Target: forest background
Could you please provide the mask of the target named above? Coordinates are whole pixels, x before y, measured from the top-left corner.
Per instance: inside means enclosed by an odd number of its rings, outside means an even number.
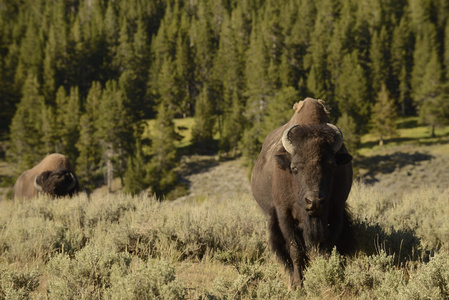
[[[126,191],[134,194],[146,189],[159,196],[166,195],[178,185],[176,169],[182,153],[217,151],[231,157],[242,154],[249,165],[254,160],[267,133],[289,119],[293,103],[308,97],[323,98],[331,109],[332,120],[343,130],[348,147],[355,153],[361,134],[374,130],[380,140],[395,134],[395,116],[418,115],[421,122],[430,126],[432,136],[436,126],[447,124],[449,115],[449,3],[445,0],[238,0],[97,0],[0,0],[0,131],[2,140],[7,141],[2,152],[18,174],[41,160],[47,153],[60,152],[69,156],[84,187],[90,191],[106,181],[110,189],[113,177],[120,177]],[[185,128],[174,124],[177,118],[191,120],[193,145],[178,147]]]

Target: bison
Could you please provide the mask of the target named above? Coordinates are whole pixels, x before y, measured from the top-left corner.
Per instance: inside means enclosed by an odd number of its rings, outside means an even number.
[[[251,174],[251,189],[254,197],[269,219],[269,242],[272,250],[285,266],[290,275],[290,286],[293,290],[302,285],[303,271],[307,262],[307,252],[313,250],[328,254],[335,245],[341,254],[350,253],[354,248],[354,237],[350,215],[346,203],[352,184],[352,157],[344,146],[342,132],[334,125],[329,123],[328,111],[323,100],[307,98],[294,105],[294,114],[287,123],[271,132],[266,138]]]
[[[79,191],[79,186],[77,178],[73,169],[67,157],[61,154],[54,153],[47,156],[37,165],[31,169],[23,172],[18,178],[13,189],[13,197],[20,198],[32,198],[38,195],[38,193],[44,193],[55,197],[72,196]]]

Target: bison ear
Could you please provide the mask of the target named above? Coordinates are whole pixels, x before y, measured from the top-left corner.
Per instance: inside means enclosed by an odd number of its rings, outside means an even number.
[[[280,169],[285,170],[289,169],[291,164],[291,156],[289,153],[285,152],[281,153],[279,153],[275,154],[275,157],[277,165]]]
[[[350,154],[346,153],[337,153],[335,156],[336,162],[338,166],[340,166],[348,163],[352,161],[353,157]]]

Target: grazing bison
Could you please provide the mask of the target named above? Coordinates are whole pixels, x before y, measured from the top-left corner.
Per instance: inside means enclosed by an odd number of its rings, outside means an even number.
[[[13,197],[20,198],[32,198],[38,195],[38,193],[44,193],[52,196],[59,197],[68,195],[70,196],[79,191],[79,184],[73,169],[67,157],[61,154],[55,153],[47,156],[37,165],[31,169],[23,172],[18,178],[13,189]]]
[[[252,172],[251,185],[253,196],[269,218],[270,246],[277,256],[285,265],[290,274],[290,287],[294,289],[302,284],[302,277],[307,258],[307,251],[317,249],[321,252],[330,252],[335,245],[342,254],[352,250],[354,241],[350,218],[345,203],[352,185],[352,158],[343,144],[343,136],[337,127],[329,123],[328,111],[324,105],[324,101],[307,98],[294,105],[294,114],[287,123],[271,132],[266,138]]]

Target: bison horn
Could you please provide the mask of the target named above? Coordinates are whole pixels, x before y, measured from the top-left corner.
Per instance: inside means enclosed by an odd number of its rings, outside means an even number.
[[[70,185],[67,189],[67,191],[68,191],[72,190],[75,186],[77,182],[77,180],[73,174],[71,173],[70,173],[72,180],[71,184]]]
[[[288,136],[292,129],[299,126],[300,125],[293,125],[284,131],[282,138],[282,144],[285,149],[289,154],[293,154],[294,148],[295,148],[292,143],[289,137]]]
[[[41,186],[37,183],[37,177],[36,175],[34,181],[34,185],[35,189],[39,192],[42,192],[43,190]]]
[[[343,135],[339,128],[336,126],[330,123],[328,123],[326,124],[330,127],[335,131],[336,135],[336,139],[333,145],[332,144],[332,148],[335,154],[338,150],[339,151],[343,144]]]

